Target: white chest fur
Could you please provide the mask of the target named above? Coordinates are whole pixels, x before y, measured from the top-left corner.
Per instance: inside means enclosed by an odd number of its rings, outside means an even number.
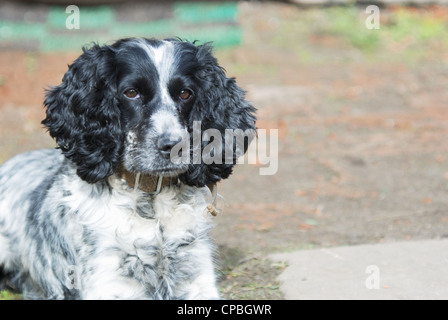
[[[77,194],[76,199],[72,196],[66,197],[65,201],[72,217],[76,219],[79,229],[72,235],[76,240],[79,256],[79,264],[84,269],[77,272],[83,275],[80,284],[85,298],[161,298],[165,299],[178,298],[218,298],[215,284],[214,269],[212,261],[213,246],[207,235],[212,225],[212,217],[207,213],[206,206],[212,200],[208,188],[196,188],[183,185],[166,187],[158,195],[153,197],[126,187],[121,180],[113,177],[108,180],[112,189],[99,191],[98,187],[83,184],[71,184],[75,190],[70,194]]]

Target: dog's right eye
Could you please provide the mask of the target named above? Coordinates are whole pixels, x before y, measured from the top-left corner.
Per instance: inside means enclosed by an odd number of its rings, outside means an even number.
[[[125,96],[130,99],[135,99],[139,98],[140,95],[139,94],[137,90],[132,88],[127,90],[124,93]]]
[[[179,99],[185,102],[189,100],[193,96],[193,92],[191,90],[187,89],[184,89],[180,91],[179,95]]]

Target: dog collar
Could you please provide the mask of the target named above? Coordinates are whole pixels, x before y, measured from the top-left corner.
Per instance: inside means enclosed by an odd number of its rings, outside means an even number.
[[[133,188],[135,190],[140,190],[154,196],[160,193],[163,187],[179,184],[179,179],[176,177],[171,177],[155,176],[147,174],[133,173],[127,170],[120,165],[117,169],[117,173],[118,177],[127,183],[129,187]],[[212,195],[212,204],[207,205],[206,209],[212,216],[216,216],[219,212],[216,208],[216,204],[218,196],[218,188],[215,183],[206,185],[210,191]]]
[[[179,179],[176,177],[167,177],[144,174],[139,173],[135,174],[125,169],[120,165],[117,169],[117,175],[123,180],[132,188],[136,190],[138,189],[151,195],[156,195],[160,192],[162,188],[167,186],[179,184]],[[207,206],[207,211],[214,216],[218,215],[218,210],[216,209],[217,195],[217,189],[216,182],[212,184],[208,184],[207,186],[210,191],[212,195],[212,203]]]
[[[178,184],[179,182],[177,177],[169,177],[157,176],[146,174],[137,173],[137,174],[131,172],[125,169],[121,165],[117,169],[117,175],[123,180],[132,188],[136,190],[138,189],[149,194],[153,195],[157,195],[161,190],[164,187]]]

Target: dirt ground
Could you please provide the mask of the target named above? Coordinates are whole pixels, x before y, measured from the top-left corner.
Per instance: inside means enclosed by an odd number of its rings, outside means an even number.
[[[248,97],[258,109],[258,129],[278,129],[278,171],[272,175],[260,175],[261,165],[242,164],[237,166],[233,176],[219,185],[221,214],[216,217],[217,226],[212,234],[220,248],[220,286],[223,297],[235,299],[283,299],[276,276],[286,267],[281,263],[274,264],[266,257],[271,253],[334,246],[440,238],[448,237],[448,107],[448,40],[432,23],[429,36],[418,38],[410,25],[399,30],[399,15],[436,22],[448,18],[448,8],[408,9],[405,13],[396,8],[382,10],[382,30],[365,30],[363,8],[348,9],[320,8],[306,9],[285,5],[253,2],[240,4],[239,22],[243,29],[244,42],[241,46],[217,51],[218,58],[230,76],[236,76],[240,85],[248,91]],[[0,57],[0,163],[18,152],[55,145],[40,125],[43,114],[42,102],[45,88],[59,83],[67,65],[80,53],[34,53],[19,51],[2,51]],[[341,9],[355,16],[355,20],[342,20]],[[364,42],[356,37],[362,31]],[[382,35],[373,37],[368,31]]]

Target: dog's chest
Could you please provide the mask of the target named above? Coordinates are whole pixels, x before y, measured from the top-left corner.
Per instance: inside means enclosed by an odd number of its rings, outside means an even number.
[[[191,264],[199,259],[204,246],[209,246],[207,234],[211,227],[211,216],[206,213],[207,199],[207,189],[175,186],[163,189],[161,193],[154,197],[135,192],[125,191],[114,192],[107,197],[90,197],[79,203],[77,212],[79,225],[83,228],[78,240],[82,260],[91,260],[93,256],[97,262],[108,261],[108,269],[117,271],[124,277],[132,278],[143,284],[148,292],[154,291],[154,287],[159,288],[158,292],[163,295],[160,288],[169,288],[168,283],[176,283],[180,279],[191,278],[194,271],[197,267]],[[103,268],[99,266],[91,266],[95,268]]]
[[[181,241],[195,235],[199,235],[210,228],[211,220],[210,216],[206,214],[207,198],[206,191],[197,188],[172,186],[164,189],[155,197],[146,195],[140,192],[118,190],[113,192],[106,197],[88,197],[70,208],[77,213],[79,223],[86,229],[96,234],[98,241],[109,241],[126,251],[131,251],[136,243],[160,244]]]

